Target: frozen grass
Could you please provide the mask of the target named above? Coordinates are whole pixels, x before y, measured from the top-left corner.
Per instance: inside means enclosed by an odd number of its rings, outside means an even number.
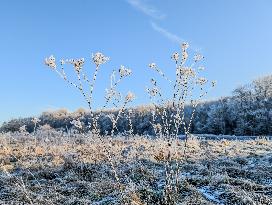
[[[37,132],[35,137],[21,133],[13,134],[9,133],[0,135],[0,158],[1,162],[0,181],[0,204],[125,204],[164,204],[163,197],[165,182],[165,162],[169,149],[168,142],[163,139],[153,139],[146,137],[135,136],[130,138],[118,137],[113,139],[97,137],[92,135],[68,134],[52,131]],[[244,141],[234,140],[200,140],[196,137],[189,137],[187,144],[187,161],[183,155],[184,141],[178,141],[177,153],[170,163],[175,167],[175,160],[179,160],[180,171],[178,187],[178,193],[173,196],[176,204],[272,204],[272,141],[265,139],[248,140]],[[116,181],[115,173],[120,180]],[[110,155],[113,160],[108,160]]]

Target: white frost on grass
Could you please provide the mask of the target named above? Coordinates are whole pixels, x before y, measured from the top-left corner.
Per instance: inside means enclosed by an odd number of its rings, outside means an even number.
[[[223,205],[224,203],[218,199],[220,194],[221,194],[221,192],[213,190],[210,190],[212,189],[208,186],[205,186],[197,189],[206,199],[210,201],[221,205],[221,204]]]
[[[112,204],[113,203],[116,201],[116,198],[110,197],[105,197],[99,201],[91,203],[94,205],[100,205],[110,203]]]

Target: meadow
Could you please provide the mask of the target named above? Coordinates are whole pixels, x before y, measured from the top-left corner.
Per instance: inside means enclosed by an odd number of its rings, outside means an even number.
[[[201,137],[189,136],[187,144],[187,150],[184,156],[185,140],[179,140],[176,147],[169,147],[169,142],[161,138],[156,138],[139,136],[127,137],[117,137],[112,140],[108,137],[103,138],[90,134],[66,133],[48,129],[46,130],[38,130],[35,135],[24,133],[14,133],[2,134],[0,138],[1,150],[0,154],[1,164],[0,187],[0,204],[119,204],[230,204],[272,204],[272,141],[266,137],[252,140],[227,140],[228,136],[224,136],[219,140],[207,135]],[[179,170],[177,177],[172,176],[177,173],[171,170]],[[177,184],[172,180],[178,180]],[[167,196],[165,190],[169,191]]]

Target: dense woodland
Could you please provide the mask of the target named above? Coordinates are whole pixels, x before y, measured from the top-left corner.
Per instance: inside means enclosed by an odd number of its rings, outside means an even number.
[[[191,133],[204,134],[216,134],[239,135],[272,135],[272,75],[257,79],[246,85],[240,87],[234,90],[232,96],[227,97],[223,97],[217,100],[201,102],[197,107],[194,120],[192,126]],[[70,113],[64,109],[52,112],[45,112],[39,117],[40,121],[40,126],[47,124],[56,129],[60,129],[64,131],[68,131],[72,128],[72,124],[70,122],[74,119],[80,119],[84,126],[82,131],[85,132],[89,130],[88,126],[91,121],[91,117],[89,113],[82,109],[77,110],[76,112]],[[147,134],[152,135],[154,134],[154,130],[152,126],[152,116],[151,112],[154,107],[150,105],[135,107],[131,115],[131,120],[134,134]],[[31,118],[24,118],[22,119],[15,119],[4,123],[0,129],[1,132],[13,131],[11,132],[18,131],[22,125],[26,125],[27,131],[31,133],[34,129],[34,125]],[[108,116],[108,114],[112,114],[117,115],[118,110],[108,110],[103,112],[97,111],[95,115],[102,114],[98,121],[99,128],[102,134],[110,132],[112,125],[111,121]],[[128,118],[123,117],[118,120],[116,133],[125,133],[129,128]],[[171,118],[172,109],[169,105],[166,110],[168,118]],[[189,104],[184,112],[190,115],[192,108]],[[163,124],[161,118],[157,117],[155,123]],[[180,134],[182,134],[184,130],[180,129]],[[125,110],[125,114],[129,111]]]

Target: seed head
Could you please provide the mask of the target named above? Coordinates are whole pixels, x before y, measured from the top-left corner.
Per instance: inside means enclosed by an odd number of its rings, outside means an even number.
[[[134,93],[133,93],[129,91],[125,98],[127,102],[128,101],[129,102],[135,99],[135,97]]]
[[[154,63],[150,63],[149,66],[151,69],[155,69],[156,68],[156,64]]]
[[[49,58],[45,58],[45,65],[49,66],[51,69],[56,69],[56,65],[55,58],[52,54]]]
[[[207,79],[206,79],[202,77],[201,77],[197,79],[196,83],[202,85],[206,84],[207,83]]]
[[[105,63],[109,60],[109,57],[104,56],[102,53],[98,52],[94,54],[92,54],[92,59],[94,63],[98,66]]]
[[[188,49],[189,45],[187,42],[183,42],[181,45],[182,50],[186,51],[184,50]]]
[[[180,53],[177,52],[173,53],[171,58],[175,61],[177,62],[179,59],[179,54]]]
[[[132,71],[131,69],[127,68],[125,68],[122,64],[119,70],[119,73],[121,77],[125,77],[131,75]]]
[[[79,58],[81,59],[70,59],[68,62],[73,65],[73,66],[75,70],[75,71],[80,72],[85,62],[84,58]]]
[[[182,76],[189,77],[195,77],[195,71],[190,67],[184,67],[180,66],[177,70],[177,74],[184,75]]]

